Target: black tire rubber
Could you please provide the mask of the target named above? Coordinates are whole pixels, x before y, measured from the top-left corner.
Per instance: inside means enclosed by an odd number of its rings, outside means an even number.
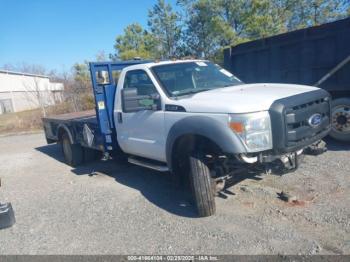
[[[214,198],[213,181],[210,175],[210,171],[204,160],[206,159],[200,152],[195,152],[190,154],[189,158],[190,166],[190,178],[193,197],[197,210],[199,217],[207,217],[215,214],[216,210],[215,200]]]
[[[350,133],[344,133],[338,132],[336,131],[332,128],[329,134],[331,137],[337,140],[341,141],[350,142]],[[350,107],[350,98],[343,97],[343,98],[334,99],[332,102],[332,110],[333,112],[333,108],[343,105],[349,107]]]
[[[82,146],[78,144],[71,144],[69,137],[66,133],[62,135],[62,138],[61,143],[63,154],[64,154],[65,162],[69,165],[73,167],[75,167],[83,163],[83,161],[84,155]]]

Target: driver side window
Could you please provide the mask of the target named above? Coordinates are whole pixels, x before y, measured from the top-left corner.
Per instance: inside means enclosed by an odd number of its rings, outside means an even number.
[[[146,72],[142,70],[134,70],[132,71],[128,71],[126,74],[124,82],[124,88],[136,88],[137,90],[137,94],[140,95],[150,95],[157,94],[157,91],[153,83]]]
[[[157,95],[158,93],[156,89],[156,88],[146,72],[142,70],[131,70],[133,71],[128,71],[125,76],[123,88],[127,90],[132,88],[135,89],[138,96],[146,96]],[[155,105],[158,109],[160,106],[160,100],[154,100],[154,99],[150,97],[146,97],[141,99],[137,102],[139,106],[151,106]]]

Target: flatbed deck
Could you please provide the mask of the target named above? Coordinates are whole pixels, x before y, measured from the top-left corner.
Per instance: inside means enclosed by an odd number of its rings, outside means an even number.
[[[44,120],[63,121],[89,121],[93,122],[97,124],[97,121],[96,114],[95,110],[88,110],[86,111],[74,112],[65,114],[55,115],[43,118]]]
[[[65,114],[55,115],[43,118],[43,122],[47,140],[49,144],[50,143],[58,142],[60,139],[60,130],[69,129],[69,134],[71,134],[71,141],[74,143],[78,143],[85,147],[101,150],[101,147],[103,147],[103,138],[100,132],[95,110],[88,110],[86,111],[74,112]]]

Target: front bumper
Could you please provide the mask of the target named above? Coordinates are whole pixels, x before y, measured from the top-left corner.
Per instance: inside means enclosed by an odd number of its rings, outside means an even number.
[[[271,163],[277,160],[278,161],[279,160],[283,162],[286,162],[288,158],[293,157],[294,155],[298,156],[302,154],[304,149],[300,149],[300,150],[293,152],[286,153],[282,154],[276,154],[275,155],[273,151],[267,151],[252,155],[242,154],[239,155],[239,160],[244,163],[249,164],[253,164],[258,163],[263,164],[267,163]]]
[[[299,166],[302,159],[303,154],[314,155],[318,155],[323,153],[327,151],[327,148],[325,142],[320,140],[307,147],[294,152],[292,152],[281,154],[274,154],[273,151],[262,152],[254,156],[250,155],[242,154],[238,156],[242,163],[249,164],[254,169],[270,173],[283,174],[296,170]]]

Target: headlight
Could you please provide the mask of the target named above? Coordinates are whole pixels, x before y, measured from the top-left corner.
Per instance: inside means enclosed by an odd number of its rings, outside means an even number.
[[[262,112],[243,114],[230,114],[229,121],[229,125],[232,130],[239,136],[245,145],[248,152],[256,152],[271,149],[272,147],[272,138],[270,118],[269,114],[266,110]]]

